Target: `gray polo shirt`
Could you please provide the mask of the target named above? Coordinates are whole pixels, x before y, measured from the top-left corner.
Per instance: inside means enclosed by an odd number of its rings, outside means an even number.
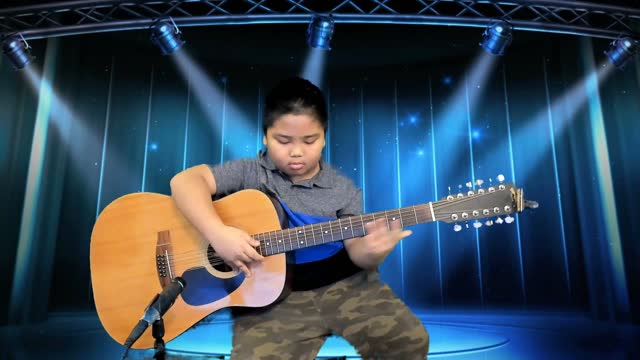
[[[311,223],[332,220],[338,218],[362,214],[362,197],[360,189],[356,188],[352,181],[337,171],[326,162],[320,161],[321,169],[318,174],[311,179],[293,184],[288,176],[278,169],[266,152],[260,152],[256,159],[244,159],[234,160],[210,167],[215,178],[217,191],[215,198],[217,199],[243,189],[256,189],[274,197],[298,218],[306,219],[306,223]],[[331,243],[294,251],[296,255],[296,263],[304,263],[324,259],[338,252],[343,247],[342,240],[335,243]],[[305,225],[298,223],[292,223],[289,217],[290,226]]]

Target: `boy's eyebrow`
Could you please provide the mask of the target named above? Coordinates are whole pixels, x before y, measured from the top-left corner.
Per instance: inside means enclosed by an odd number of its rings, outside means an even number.
[[[272,136],[287,139],[291,139],[294,137],[292,136],[291,136],[283,134],[275,134]],[[307,135],[303,136],[304,139],[315,138],[313,137],[318,137],[321,135],[319,134],[313,134],[311,135]]]

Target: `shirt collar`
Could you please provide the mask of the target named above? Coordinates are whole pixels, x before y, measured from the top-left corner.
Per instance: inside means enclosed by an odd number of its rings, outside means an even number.
[[[313,178],[294,184],[298,186],[302,186],[310,188],[314,186],[325,188],[332,188],[333,184],[331,180],[331,173],[335,171],[329,164],[320,159],[320,171]],[[260,165],[266,169],[273,171],[279,171],[275,164],[272,160],[268,155],[266,150],[261,150],[258,155],[258,160]],[[283,176],[288,177],[287,175],[281,172]]]

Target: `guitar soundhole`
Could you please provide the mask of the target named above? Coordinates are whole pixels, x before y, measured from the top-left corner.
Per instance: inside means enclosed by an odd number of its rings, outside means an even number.
[[[220,272],[231,272],[233,271],[232,267],[231,267],[227,264],[219,257],[218,257],[213,248],[213,247],[209,246],[207,252],[207,254],[209,262],[213,268]]]

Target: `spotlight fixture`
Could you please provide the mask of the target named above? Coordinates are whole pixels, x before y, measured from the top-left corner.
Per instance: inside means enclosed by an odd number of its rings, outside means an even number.
[[[334,27],[334,20],[329,16],[316,15],[312,19],[307,30],[307,43],[310,47],[325,50],[331,50],[330,43],[333,35]]]
[[[616,67],[621,68],[633,57],[636,52],[638,48],[638,41],[633,39],[629,37],[618,39],[612,42],[609,50],[605,51],[605,53],[609,59]]]
[[[503,55],[506,48],[512,41],[513,29],[511,25],[504,21],[499,21],[497,22],[492,22],[483,33],[483,42],[480,44],[488,53],[499,56]]]
[[[32,62],[33,58],[28,50],[31,48],[26,41],[22,36],[11,36],[6,39],[3,44],[3,52],[8,59],[12,64],[15,70],[18,70],[22,69]]]
[[[171,18],[171,21],[163,20],[159,21],[153,26],[151,36],[151,41],[160,48],[163,55],[172,54],[183,46],[185,42],[182,38],[180,31]]]

